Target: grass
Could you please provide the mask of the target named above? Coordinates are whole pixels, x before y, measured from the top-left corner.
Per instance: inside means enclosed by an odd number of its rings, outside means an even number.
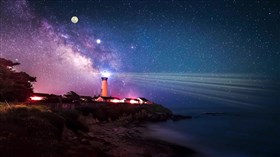
[[[0,150],[1,156],[19,156],[23,154],[23,153],[27,156],[40,156],[43,154],[47,156],[53,154],[57,150],[64,126],[64,118],[57,114],[53,113],[43,106],[28,106],[20,104],[21,105],[13,105],[10,107],[1,105],[0,120]]]

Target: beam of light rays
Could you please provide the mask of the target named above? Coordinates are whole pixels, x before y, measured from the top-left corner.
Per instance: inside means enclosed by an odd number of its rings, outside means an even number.
[[[242,86],[237,84],[231,83],[226,84],[224,83],[208,82],[204,82],[200,81],[200,82],[195,81],[171,80],[161,80],[155,79],[137,78],[133,78],[133,80],[137,80],[141,81],[152,82],[164,83],[171,84],[178,84],[188,86],[194,86],[198,88],[206,88],[204,87],[211,88],[217,88],[229,90],[238,90],[241,92],[270,92],[271,90],[272,89],[267,89],[262,86],[261,87],[250,85],[252,86],[246,86],[242,85]]]
[[[210,78],[205,76],[205,77],[194,78],[184,77],[176,77],[172,76],[167,78],[166,76],[161,76],[160,78],[158,74],[155,79],[155,77],[154,76],[144,77],[139,77],[142,75],[140,75],[136,77],[131,77],[128,75],[126,75],[126,78],[129,78],[135,80],[141,80],[149,82],[160,82],[174,84],[184,84],[202,86],[225,88],[238,89],[245,91],[253,90],[258,91],[263,91],[267,92],[270,90],[278,91],[279,87],[279,83],[275,81],[266,79],[265,80],[258,78],[260,79],[250,79],[244,78],[240,79],[224,78]]]
[[[267,76],[256,74],[243,74],[229,73],[225,74],[217,73],[117,73],[116,76],[123,76],[127,77],[132,76],[139,76],[143,77],[148,76],[158,76],[165,77],[174,76],[178,77],[180,76],[187,77],[185,76],[192,77],[208,77],[229,78],[264,78]]]
[[[164,84],[159,83],[155,82],[148,83],[144,81],[138,80],[134,81],[137,82],[140,84],[145,84],[146,86],[151,84],[154,85],[158,86],[169,87],[169,89],[175,89],[178,91],[187,91],[191,92],[204,94],[216,96],[220,96],[225,98],[236,99],[245,99],[243,98],[250,99],[254,99],[255,100],[259,98],[258,96],[247,94],[240,93],[237,91],[234,92],[226,89],[218,89],[204,88],[200,88],[185,86],[180,85]]]
[[[136,83],[138,85],[145,87],[151,87],[159,89],[167,90],[174,93],[175,95],[176,93],[181,94],[187,96],[195,97],[201,99],[208,100],[214,102],[216,102],[229,105],[236,105],[236,104],[253,107],[260,107],[260,105],[255,103],[256,102],[246,102],[249,100],[244,100],[244,98],[240,98],[240,97],[234,99],[234,98],[227,96],[223,95],[228,93],[219,94],[221,95],[215,94],[210,94],[214,92],[212,91],[211,91],[207,93],[200,93],[199,91],[185,90],[178,89],[173,87],[169,86],[154,84],[145,84],[145,82],[133,82]]]
[[[253,78],[255,79],[249,78],[229,78],[231,77],[225,78],[216,78],[218,77],[213,78],[208,76],[200,77],[191,77],[187,75],[183,76],[162,76],[158,75],[152,76],[153,75],[147,76],[140,76],[142,75],[134,76],[127,75],[125,76],[126,78],[141,79],[145,79],[148,81],[164,81],[162,80],[169,81],[178,81],[203,83],[227,85],[243,86],[248,87],[257,87],[261,88],[272,87],[276,87],[280,85],[276,83],[272,83],[271,80],[266,80],[258,78]],[[121,75],[117,77],[124,77],[124,76]]]
[[[275,95],[279,90],[279,83],[273,78],[268,78],[264,76],[251,74],[199,74],[177,73],[119,73],[114,76],[120,79],[125,79],[130,82],[141,86],[148,87],[156,88],[183,95],[189,96],[221,103],[226,104],[237,104],[247,106],[251,106],[258,107],[262,101],[271,95]]]

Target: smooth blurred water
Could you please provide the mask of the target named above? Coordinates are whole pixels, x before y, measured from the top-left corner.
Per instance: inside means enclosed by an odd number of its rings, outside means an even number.
[[[206,154],[209,156],[218,157],[276,157],[280,156],[279,150],[280,144],[280,122],[280,116],[279,111],[268,108],[260,108],[247,110],[238,108],[209,108],[204,107],[198,108],[192,108],[171,108],[175,113],[185,115],[192,115],[194,119],[189,119],[175,122],[171,121],[149,125],[149,127],[152,131],[150,135],[154,137],[185,146],[193,148]],[[222,112],[216,116],[205,114],[205,112]]]

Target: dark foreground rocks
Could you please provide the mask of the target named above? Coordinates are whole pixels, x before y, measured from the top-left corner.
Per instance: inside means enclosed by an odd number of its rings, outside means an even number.
[[[119,106],[112,106],[112,104],[101,106],[85,106],[77,108],[77,110],[55,111],[51,111],[47,108],[42,106],[18,106],[1,108],[0,117],[0,157],[7,157],[75,157],[138,157],[142,156],[159,157],[165,157],[178,156],[182,157],[192,155],[196,153],[190,149],[163,142],[145,138],[141,135],[147,130],[142,126],[143,122],[147,122],[164,121],[170,119],[172,115],[171,111],[159,105],[139,106],[129,106],[122,104]]]
[[[143,137],[142,134],[148,130],[145,127],[134,124],[128,125],[124,127],[114,123],[108,123],[104,124],[91,124],[90,131],[86,134],[82,134],[78,137],[74,137],[77,136],[73,134],[64,136],[71,139],[65,140],[66,141],[71,142],[71,147],[74,147],[78,145],[84,145],[84,147],[96,148],[100,148],[100,150],[109,156],[116,157],[148,157],[146,156],[153,157],[171,157],[175,156],[186,157],[196,154],[196,152],[192,150],[187,148],[174,145],[166,142],[160,141],[153,139],[148,139]],[[68,150],[72,150],[71,148]]]

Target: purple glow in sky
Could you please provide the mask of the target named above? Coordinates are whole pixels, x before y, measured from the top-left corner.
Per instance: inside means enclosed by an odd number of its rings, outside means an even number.
[[[0,24],[1,32],[0,40],[1,46],[0,56],[11,60],[20,62],[22,64],[16,68],[17,70],[24,71],[37,78],[37,83],[34,84],[35,92],[42,92],[60,94],[66,93],[68,91],[72,90],[82,94],[95,94],[99,89],[100,77],[99,70],[103,69],[95,62],[106,62],[112,69],[116,70],[120,67],[120,63],[118,59],[117,54],[110,50],[105,48],[105,45],[101,45],[101,42],[94,42],[101,40],[92,35],[86,34],[88,28],[84,27],[77,27],[77,29],[72,29],[72,37],[67,33],[67,29],[53,24],[46,19],[38,17],[30,8],[28,3],[24,0],[19,0],[14,2],[10,1],[5,2],[1,2],[1,20]],[[69,20],[68,27],[75,27],[73,23]],[[82,52],[90,52],[92,57],[87,56]]]

